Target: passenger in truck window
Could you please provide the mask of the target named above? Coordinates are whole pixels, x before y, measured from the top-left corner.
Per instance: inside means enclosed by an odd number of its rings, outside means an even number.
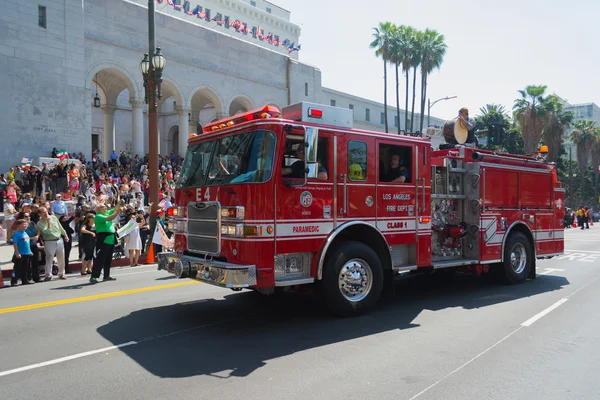
[[[295,154],[298,161],[294,162],[290,167],[284,167],[282,171],[282,176],[286,177],[299,179],[304,178],[305,163],[304,162],[304,147],[299,145]],[[322,166],[319,161],[318,174],[318,180],[328,180],[328,174],[326,168]]]
[[[399,154],[392,154],[390,162],[390,169],[386,173],[382,180],[383,182],[404,183],[408,183],[409,178],[410,174],[409,170],[405,167],[401,165],[401,160]]]

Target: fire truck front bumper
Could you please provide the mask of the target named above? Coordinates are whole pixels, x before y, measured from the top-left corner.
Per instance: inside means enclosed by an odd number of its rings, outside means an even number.
[[[175,275],[178,278],[189,278],[194,279],[224,288],[245,288],[252,287],[257,285],[256,272],[256,265],[243,265],[211,260],[199,257],[194,257],[168,252],[163,252],[157,254],[158,262],[158,270],[164,270]]]

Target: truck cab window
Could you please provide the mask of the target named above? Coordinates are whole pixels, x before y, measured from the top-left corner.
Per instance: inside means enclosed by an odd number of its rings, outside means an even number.
[[[292,134],[287,136],[285,145],[282,169],[282,178],[304,179],[305,169],[305,155],[304,136]],[[328,138],[319,138],[317,158],[319,163],[318,168],[318,180],[326,181],[329,179],[327,166],[328,158]]]
[[[349,141],[348,146],[348,168],[349,172],[348,176],[351,181],[365,181],[367,178],[367,165],[368,167],[367,158],[368,153],[367,150],[367,143],[360,141]]]
[[[380,182],[391,183],[411,183],[411,148],[406,146],[397,146],[384,144],[380,144],[379,147],[380,172],[379,174]]]

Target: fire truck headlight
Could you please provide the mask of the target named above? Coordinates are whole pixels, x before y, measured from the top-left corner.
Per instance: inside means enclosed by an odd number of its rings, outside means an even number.
[[[232,219],[243,220],[245,217],[245,208],[242,206],[238,206],[234,207],[223,207],[221,210],[221,218],[224,219]]]
[[[221,234],[225,236],[237,236],[242,237],[244,234],[244,224],[226,225],[225,224],[221,226]]]
[[[170,216],[177,217],[186,217],[187,211],[186,213],[187,209],[186,207],[179,206],[177,207],[173,207],[168,210],[170,215]]]

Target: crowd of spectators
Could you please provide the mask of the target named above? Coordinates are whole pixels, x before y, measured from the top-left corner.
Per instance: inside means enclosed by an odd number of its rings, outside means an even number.
[[[132,266],[138,263],[139,253],[143,253],[148,235],[148,219],[147,208],[149,204],[148,156],[141,157],[127,152],[111,153],[106,161],[102,159],[100,152],[95,151],[89,162],[83,154],[73,154],[51,164],[46,162],[39,166],[12,167],[8,173],[0,175],[0,206],[4,211],[4,232],[7,244],[12,244],[15,236],[15,253],[13,259],[16,269],[11,283],[16,286],[18,277],[25,285],[40,280],[39,269],[44,266],[44,280],[50,280],[57,267],[59,278],[66,279],[66,274],[70,273],[69,260],[74,234],[77,234],[79,258],[83,263],[81,275],[89,273],[91,269],[90,249],[95,238],[94,227],[90,224],[98,204],[114,205],[119,196],[127,204],[122,210],[121,224],[125,224],[128,219],[135,219],[139,228],[139,239],[129,245],[132,251],[130,261]],[[168,208],[173,200],[175,184],[179,176],[183,159],[177,155],[159,156],[160,200],[159,207]],[[23,244],[16,241],[23,236],[24,231],[28,236],[32,254],[24,254],[29,263],[29,267],[25,267],[19,250]],[[63,243],[64,247],[52,245],[57,240]],[[53,262],[56,256],[58,266]]]

